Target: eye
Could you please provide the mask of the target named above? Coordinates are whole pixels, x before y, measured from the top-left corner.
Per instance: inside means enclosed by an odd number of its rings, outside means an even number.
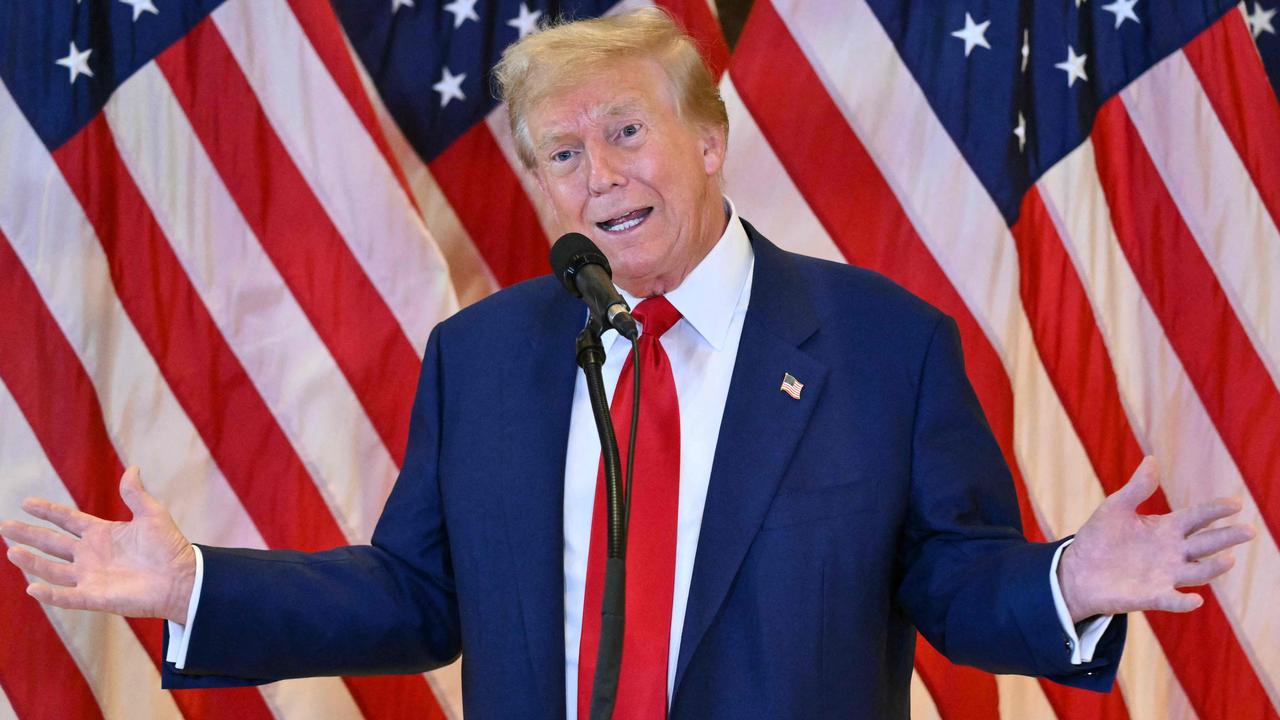
[[[560,150],[552,155],[552,163],[562,163],[567,162],[574,156],[571,150]]]
[[[639,123],[632,123],[623,127],[619,133],[624,137],[632,137],[636,135],[640,132],[641,127]]]

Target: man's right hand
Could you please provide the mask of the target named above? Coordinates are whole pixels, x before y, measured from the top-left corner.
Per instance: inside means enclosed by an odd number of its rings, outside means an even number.
[[[195,551],[165,508],[142,487],[138,467],[129,467],[120,480],[120,495],[134,516],[129,522],[108,521],[41,498],[29,498],[22,503],[25,512],[60,528],[66,533],[13,520],[0,521],[0,534],[15,544],[7,552],[10,562],[44,582],[31,582],[26,591],[41,602],[63,608],[104,611],[132,617],[161,617],[184,625],[196,574]],[[61,561],[33,553],[22,545],[26,545]]]

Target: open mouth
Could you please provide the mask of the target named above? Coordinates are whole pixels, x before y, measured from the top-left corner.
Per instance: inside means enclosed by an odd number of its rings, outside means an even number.
[[[649,215],[653,210],[652,206],[635,210],[611,219],[596,223],[596,226],[607,232],[615,233],[629,230],[641,224]]]

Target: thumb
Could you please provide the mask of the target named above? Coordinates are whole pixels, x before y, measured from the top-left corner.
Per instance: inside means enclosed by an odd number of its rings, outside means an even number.
[[[1159,485],[1159,471],[1157,462],[1153,456],[1146,456],[1140,464],[1128,482],[1119,490],[1107,499],[1106,504],[1126,512],[1135,512],[1139,505],[1154,494]]]
[[[120,496],[135,518],[141,514],[146,514],[154,512],[161,507],[160,503],[146,491],[141,481],[140,470],[137,466],[130,466],[121,477],[119,488]]]

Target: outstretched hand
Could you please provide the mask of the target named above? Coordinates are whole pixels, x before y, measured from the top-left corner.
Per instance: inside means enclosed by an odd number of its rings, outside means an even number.
[[[1181,592],[1177,588],[1203,585],[1229,570],[1235,562],[1230,549],[1253,538],[1256,531],[1250,525],[1238,524],[1209,528],[1211,524],[1240,512],[1242,503],[1237,499],[1221,498],[1162,515],[1139,515],[1136,508],[1160,486],[1155,458],[1146,457],[1127,484],[1103,502],[1076,535],[1074,541],[1063,553],[1058,568],[1059,584],[1073,623],[1095,615],[1154,610],[1189,612],[1204,603],[1198,594]]]
[[[136,617],[160,617],[184,624],[195,576],[195,555],[192,547],[163,506],[142,487],[138,467],[129,467],[120,480],[120,495],[134,516],[129,522],[108,521],[41,498],[29,498],[22,503],[25,512],[62,529],[65,533],[12,520],[0,521],[0,534],[14,543],[6,553],[10,561],[39,580],[28,585],[27,592],[43,603],[70,609],[96,610]],[[34,548],[57,560],[33,553],[23,545]]]

